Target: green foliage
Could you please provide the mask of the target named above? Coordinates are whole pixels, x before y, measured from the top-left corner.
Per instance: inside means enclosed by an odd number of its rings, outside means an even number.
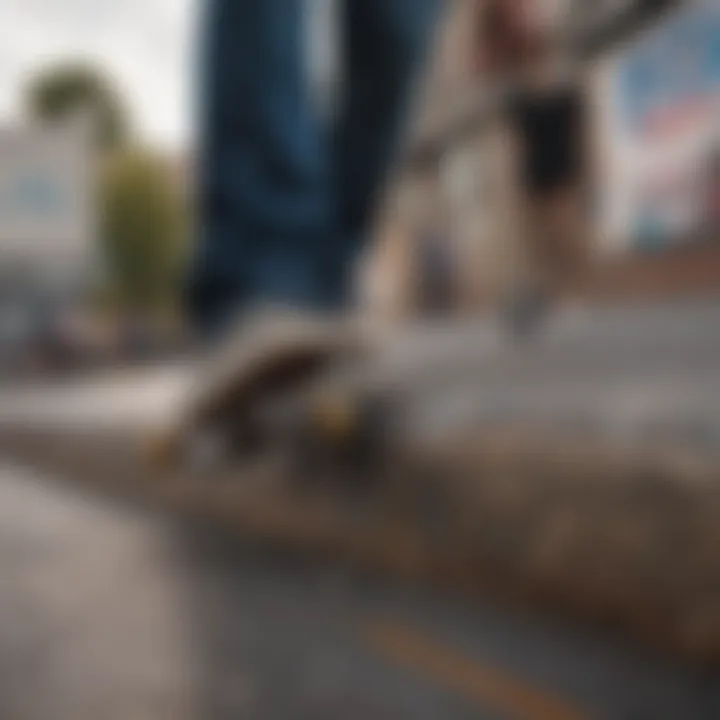
[[[134,150],[121,153],[108,164],[104,177],[101,213],[101,230],[102,248],[108,287],[122,306],[133,311],[155,309],[169,306],[176,297],[187,248],[187,209],[183,197],[172,181],[167,165],[148,152]]]
[[[99,178],[98,206],[100,255],[102,260],[102,285],[97,289],[100,305],[122,311],[141,312],[169,309],[174,306],[185,257],[187,226],[187,207],[182,192],[173,179],[168,163],[151,152],[131,147],[129,143],[129,124],[123,100],[102,70],[89,65],[70,61],[46,67],[29,83],[26,94],[26,105],[30,116],[46,122],[63,122],[77,115],[88,115],[94,122],[101,163]]]
[[[65,120],[76,114],[88,113],[94,119],[99,147],[109,150],[117,148],[126,142],[128,133],[128,120],[124,106],[110,80],[99,70],[87,65],[76,63],[68,63],[47,68],[31,81],[28,87],[26,99],[29,113],[33,117],[52,122]]]

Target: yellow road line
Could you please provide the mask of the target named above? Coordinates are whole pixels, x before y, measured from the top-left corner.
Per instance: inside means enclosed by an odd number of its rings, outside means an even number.
[[[402,627],[396,623],[370,622],[363,627],[363,635],[372,647],[394,663],[419,672],[431,678],[439,684],[462,695],[484,709],[498,711],[515,720],[587,720],[589,716],[569,702],[561,698],[537,689],[506,673],[468,658],[451,648],[438,643],[409,627]]]

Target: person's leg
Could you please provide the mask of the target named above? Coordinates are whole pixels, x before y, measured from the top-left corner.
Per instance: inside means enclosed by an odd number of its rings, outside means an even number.
[[[222,322],[238,308],[261,299],[278,300],[301,305],[316,302],[317,284],[314,262],[317,258],[317,243],[327,221],[326,163],[307,85],[304,58],[304,3],[294,0],[209,0],[205,40],[201,100],[202,143],[200,169],[200,237],[189,290],[190,311],[201,325]]]
[[[333,232],[329,239],[326,277],[337,282],[327,287],[338,296],[348,289],[350,270],[366,239],[378,196],[396,147],[411,91],[435,28],[443,0],[345,0],[342,14],[346,56],[344,85],[345,91],[333,144],[333,193],[334,203]]]
[[[550,221],[553,235],[555,239],[555,273],[560,285],[564,286],[582,274],[586,267],[588,257],[586,243],[587,232],[585,227],[586,221],[583,199],[580,189],[573,184],[559,189],[554,197],[550,211]]]

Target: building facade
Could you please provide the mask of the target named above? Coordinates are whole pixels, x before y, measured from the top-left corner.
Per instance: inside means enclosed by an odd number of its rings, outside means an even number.
[[[582,78],[588,105],[587,212],[583,236],[593,267],[583,283],[568,283],[569,291],[609,297],[720,288],[719,205],[720,187],[720,7],[715,0],[624,0],[587,3],[576,0],[533,0],[533,21],[550,25]],[[523,202],[514,183],[505,125],[499,107],[503,84],[513,81],[513,61],[505,62],[501,71],[486,59],[477,23],[490,4],[507,3],[514,12],[521,0],[455,0],[426,83],[412,139],[380,223],[379,244],[402,242],[404,252],[379,254],[406,266],[384,271],[387,283],[401,276],[403,292],[390,293],[407,312],[412,310],[420,276],[412,246],[428,224],[439,226],[456,268],[456,307],[462,309],[499,303],[527,260],[520,242]]]
[[[82,123],[75,125],[51,127],[29,125],[0,129],[0,268],[24,267],[27,271],[43,274],[64,266],[85,262],[92,243],[94,230],[94,207],[92,187],[91,145],[86,127]]]
[[[11,344],[10,337],[27,330],[51,309],[77,292],[85,280],[93,262],[92,250],[95,238],[95,211],[91,136],[85,123],[50,127],[27,125],[0,129],[0,345]]]

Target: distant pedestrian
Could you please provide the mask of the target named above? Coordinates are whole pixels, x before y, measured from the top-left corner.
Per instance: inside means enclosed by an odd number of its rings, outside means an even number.
[[[587,106],[581,72],[568,61],[558,34],[558,18],[531,10],[531,5],[517,0],[494,0],[485,7],[480,26],[481,63],[502,91],[501,112],[507,132],[519,205],[517,215],[520,220],[515,229],[521,235],[521,251],[527,265],[520,285],[512,290],[514,310],[522,317],[521,323],[543,311],[548,299],[583,271],[586,257],[588,136]]]

